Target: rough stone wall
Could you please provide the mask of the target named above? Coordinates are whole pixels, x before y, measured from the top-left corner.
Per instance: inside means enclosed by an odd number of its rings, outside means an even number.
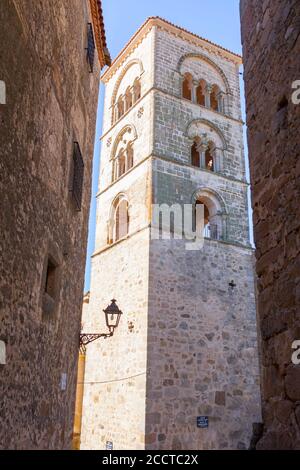
[[[0,42],[1,46],[0,79],[6,82],[6,105],[0,105],[0,189],[1,223],[0,272],[0,339],[6,343],[7,363],[0,368],[0,448],[31,449],[68,449],[71,445],[75,395],[79,335],[90,197],[92,157],[100,70],[96,57],[94,74],[90,73],[86,59],[87,23],[91,21],[88,2],[79,0],[70,1],[2,0],[0,7]],[[82,208],[81,212],[76,211],[69,191],[74,141],[79,142],[85,166]],[[59,264],[59,281],[56,311],[48,314],[42,310],[45,273],[48,255],[55,257]],[[66,374],[66,391],[61,386],[62,374]]]
[[[241,0],[242,33],[244,54],[249,152],[254,214],[254,232],[256,247],[258,286],[258,307],[259,323],[262,339],[262,382],[264,434],[257,447],[261,449],[300,449],[300,367],[291,363],[293,340],[300,339],[299,254],[299,144],[300,106],[292,103],[292,83],[300,78],[300,28],[299,24],[300,4],[298,0],[264,0]]]
[[[260,421],[260,402],[255,302],[253,279],[253,251],[206,240],[203,249],[198,251],[187,251],[182,240],[160,241],[151,241],[150,248],[148,332],[147,368],[148,372],[146,408],[146,449],[248,449],[252,433],[252,423]],[[209,429],[197,429],[196,416],[209,416]],[[237,286],[232,289],[228,284],[233,279]]]

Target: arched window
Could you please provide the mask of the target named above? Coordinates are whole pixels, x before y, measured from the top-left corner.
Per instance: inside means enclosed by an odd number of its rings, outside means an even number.
[[[206,204],[199,198],[196,202],[195,205],[195,211],[197,210],[197,206],[199,205],[203,205],[204,207],[203,213],[204,219],[203,224],[204,228],[203,229],[204,231],[203,236],[207,236],[204,234],[209,232],[208,226],[209,228],[209,211]],[[196,221],[196,216],[195,219]]]
[[[196,149],[200,154],[200,168],[209,170],[214,172],[221,173],[223,172],[226,166],[228,145],[223,133],[213,122],[206,119],[196,119],[189,124],[186,130],[186,134],[188,138],[189,145],[186,150],[187,152],[187,158],[190,158],[190,164],[194,166],[193,155]],[[192,148],[194,142],[197,142],[198,145]]]
[[[213,224],[210,219],[210,215],[209,210],[207,206],[204,201],[200,199],[196,201],[195,208],[196,211],[197,205],[202,205],[204,206],[204,210],[203,215],[204,213],[203,228],[203,237],[208,238],[215,239],[219,239],[218,225],[217,224]]]
[[[215,156],[215,145],[211,140],[208,144],[204,136],[202,140],[202,138],[196,137],[192,145],[191,150],[191,162],[192,166],[193,166],[211,171],[217,171],[217,168]]]
[[[196,89],[196,96],[197,104],[204,106],[205,106],[206,102],[205,101],[205,93],[206,83],[204,80],[200,80],[200,81]]]
[[[119,178],[132,168],[135,162],[134,143],[137,138],[137,135],[135,127],[131,125],[126,125],[119,133],[115,139],[112,148],[111,156],[112,168],[112,183]]]
[[[133,143],[129,142],[127,145],[126,149],[121,148],[117,156],[114,161],[113,166],[113,181],[119,178],[124,174],[130,169],[133,167],[134,160],[134,156]]]
[[[196,167],[200,167],[200,156],[199,145],[199,141],[196,139],[195,139],[191,148],[191,161],[192,165]]]
[[[117,107],[118,113],[117,112],[118,118],[118,119],[123,116],[124,112],[124,103],[123,98],[124,97],[120,96],[117,103]]]
[[[139,78],[135,79],[133,86],[133,101],[135,102],[141,98],[141,82]]]
[[[113,111],[117,104],[118,98],[121,94],[125,96],[127,88],[129,87],[133,96],[133,86],[135,79],[140,79],[144,71],[143,63],[140,59],[136,58],[132,58],[126,62],[124,66],[122,67],[120,72],[117,78],[112,92],[111,99],[111,107]],[[113,112],[113,116],[115,117],[115,113]]]
[[[124,95],[120,95],[116,102],[113,106],[112,117],[112,124],[121,118],[133,105],[141,96],[141,83],[139,78],[136,78],[132,86],[128,86]]]
[[[128,87],[126,91],[125,98],[126,111],[130,109],[132,106],[133,102],[133,98],[132,93],[130,87]]]
[[[210,93],[210,98],[211,108],[216,111],[220,111],[219,95],[220,91],[219,87],[217,85],[213,85],[212,88],[211,95]]]
[[[201,222],[201,228],[203,228],[203,236],[206,238],[210,238],[215,240],[219,240],[224,239],[224,227],[222,210],[220,202],[215,194],[210,194],[209,190],[204,190],[202,194],[200,192],[196,199],[194,207],[194,219],[196,222],[196,211],[199,204],[203,205],[203,214],[204,218]]]
[[[193,79],[191,74],[190,73],[186,73],[184,76],[183,82],[182,85],[182,97],[186,99],[192,101],[192,81]]]
[[[111,214],[111,218],[109,226],[109,243],[113,243],[119,240],[127,235],[129,231],[129,219],[128,202],[125,196],[121,195],[114,201]]]

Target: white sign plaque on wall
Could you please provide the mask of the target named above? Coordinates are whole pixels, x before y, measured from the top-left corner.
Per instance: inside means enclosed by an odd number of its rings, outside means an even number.
[[[61,390],[64,391],[66,390],[67,386],[67,375],[66,373],[62,373],[61,376]]]
[[[6,363],[6,345],[4,341],[0,340],[0,365],[5,365]]]
[[[5,82],[2,80],[0,80],[0,104],[1,104],[5,105],[6,103],[6,89]]]

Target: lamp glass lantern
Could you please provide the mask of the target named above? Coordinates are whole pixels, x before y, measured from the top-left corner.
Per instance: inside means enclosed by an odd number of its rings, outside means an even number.
[[[115,299],[112,299],[110,305],[105,309],[103,311],[105,314],[106,324],[111,334],[111,336],[114,332],[114,331],[118,326],[122,313],[122,312],[118,307]]]

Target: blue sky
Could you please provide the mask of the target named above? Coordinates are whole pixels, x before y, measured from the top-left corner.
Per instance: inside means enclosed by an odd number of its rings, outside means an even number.
[[[107,42],[113,60],[130,38],[145,20],[148,16],[160,16],[190,31],[233,51],[241,54],[240,24],[239,11],[239,0],[186,0],[182,1],[174,0],[128,0],[124,1],[118,0],[102,0]],[[95,195],[97,191],[98,183],[100,151],[100,143],[99,139],[101,135],[104,88],[101,83],[100,89],[94,154],[92,198],[89,226],[89,235],[86,270],[85,291],[89,290],[90,280],[90,258],[94,250],[95,232],[95,214],[96,204]]]

